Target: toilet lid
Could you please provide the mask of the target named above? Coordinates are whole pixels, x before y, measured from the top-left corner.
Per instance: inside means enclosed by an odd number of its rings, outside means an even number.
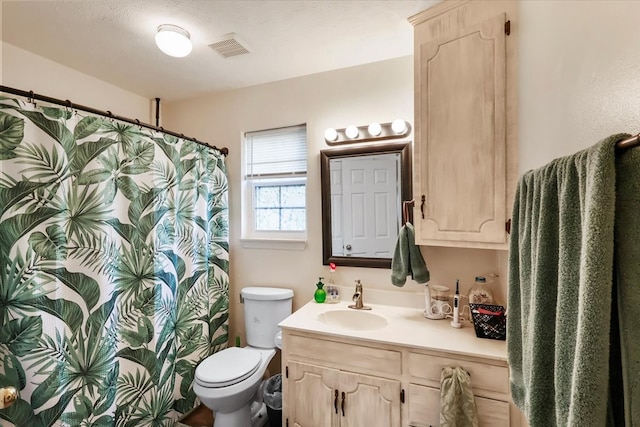
[[[236,347],[231,347],[216,353],[210,356],[200,363],[196,369],[195,379],[201,386],[213,388],[223,387],[235,384],[240,382],[252,375],[259,367],[261,360],[261,356],[259,352],[252,350]]]

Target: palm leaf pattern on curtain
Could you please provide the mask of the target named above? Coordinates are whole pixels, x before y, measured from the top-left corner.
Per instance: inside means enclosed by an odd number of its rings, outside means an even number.
[[[20,389],[20,400],[0,412],[0,418],[14,426],[171,426],[180,414],[194,407],[197,399],[191,387],[197,362],[226,346],[228,338],[228,255],[227,178],[223,156],[216,150],[186,140],[97,116],[84,116],[64,108],[38,107],[3,96],[0,100],[0,268],[0,387],[10,385]]]

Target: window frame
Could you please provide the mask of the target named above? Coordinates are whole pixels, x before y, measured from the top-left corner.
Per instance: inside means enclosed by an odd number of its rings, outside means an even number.
[[[278,131],[289,128],[293,129],[304,127],[305,146],[308,147],[308,137],[306,124],[261,130],[253,132],[244,132],[242,136],[243,141],[242,150],[242,198],[241,211],[242,215],[241,228],[241,245],[245,248],[284,249],[300,250],[306,247],[309,223],[308,208],[308,150],[306,154],[306,165],[305,172],[269,174],[253,176],[247,173],[248,163],[247,155],[249,150],[247,136],[251,134],[273,130]],[[256,230],[256,186],[273,185],[298,185],[303,184],[305,188],[304,214],[305,220],[305,229],[300,231],[284,230]]]

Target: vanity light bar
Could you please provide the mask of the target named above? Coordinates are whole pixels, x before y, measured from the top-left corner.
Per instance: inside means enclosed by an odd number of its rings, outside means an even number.
[[[325,141],[328,145],[334,145],[359,142],[366,142],[390,139],[404,138],[411,133],[411,125],[407,122],[401,119],[397,119],[392,122],[379,124],[374,122],[368,125],[357,127],[353,125],[341,129],[327,128],[324,133]]]

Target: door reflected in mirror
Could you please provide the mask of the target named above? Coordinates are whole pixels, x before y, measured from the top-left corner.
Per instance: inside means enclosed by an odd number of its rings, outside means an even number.
[[[323,242],[323,263],[327,266],[331,261],[337,265],[390,268],[392,256],[402,222],[402,201],[411,199],[410,179],[411,175],[410,143],[398,143],[369,145],[352,148],[321,150],[321,171]]]

